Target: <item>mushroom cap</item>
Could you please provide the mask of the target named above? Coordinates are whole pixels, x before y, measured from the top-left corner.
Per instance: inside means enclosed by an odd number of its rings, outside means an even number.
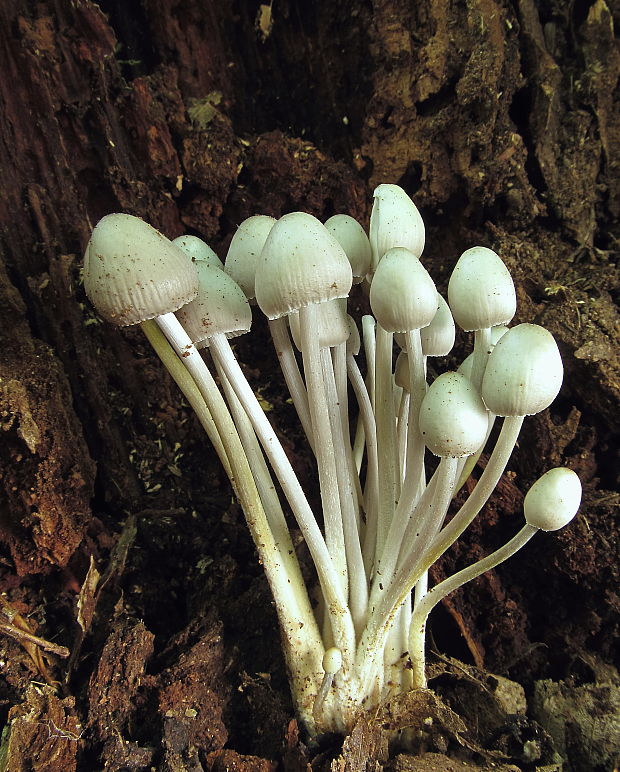
[[[485,247],[476,246],[465,251],[458,260],[450,278],[448,286],[448,294],[449,304],[455,321],[465,331],[478,330],[508,323],[514,316],[516,309],[516,295],[513,280],[504,263],[494,251]]]
[[[194,298],[198,290],[198,279],[194,268],[185,253],[159,232],[139,218],[127,214],[115,213],[103,217],[94,228],[85,257],[84,270],[84,283],[86,294],[101,316],[108,321],[121,326],[133,325],[176,310]]]
[[[266,240],[271,230],[276,223],[276,219],[267,215],[255,215],[246,219],[240,224],[231,241],[225,260],[225,270],[243,290],[249,300],[255,299],[255,277],[256,267]]]
[[[415,255],[408,248],[396,247],[387,252],[381,260],[372,279],[370,291],[370,301],[373,312],[379,324],[388,332],[404,332],[422,328],[430,324],[437,311],[437,292],[433,280]]]
[[[332,675],[338,672],[342,666],[342,655],[341,650],[335,647],[331,647],[326,650],[323,656],[322,665],[324,672]]]
[[[410,374],[408,356],[407,352],[405,350],[401,350],[397,357],[394,372],[394,380],[395,384],[403,389],[407,392],[410,392]]]
[[[488,425],[488,413],[480,397],[472,383],[462,374],[455,372],[448,372],[439,376],[430,386],[421,404],[419,418],[420,431],[427,446],[435,455],[443,457],[463,457],[477,452],[485,441]]]
[[[196,236],[186,234],[175,238],[172,242],[194,261],[205,261],[223,270],[223,264],[215,252],[203,240]]]
[[[268,318],[275,319],[298,310],[303,307],[333,299],[347,297],[352,285],[352,273],[350,264],[343,249],[338,242],[317,218],[303,212],[294,212],[281,217],[272,228],[266,240],[256,269],[255,286],[257,303]]]
[[[198,274],[199,286],[197,297],[177,311],[177,317],[196,346],[208,345],[208,339],[215,334],[222,333],[231,338],[248,332],[252,322],[251,310],[245,294],[229,275],[219,268],[204,261],[198,261],[194,264]]]
[[[341,245],[345,252],[352,268],[353,278],[353,283],[360,283],[369,272],[371,263],[371,249],[368,237],[362,226],[351,216],[344,214],[337,214],[326,220],[325,226]]]
[[[552,531],[560,529],[569,523],[577,512],[581,502],[582,490],[580,479],[573,470],[563,467],[557,467],[549,470],[534,483],[526,494],[523,505],[526,522],[531,526],[547,531]]]
[[[443,297],[437,292],[437,310],[430,324],[422,329],[420,333],[422,349],[424,355],[434,357],[447,355],[451,350],[454,344],[455,338],[455,324],[449,306]]]
[[[538,325],[524,323],[509,329],[499,340],[489,355],[482,383],[482,397],[489,410],[499,416],[522,416],[535,414],[548,407],[558,394],[563,380],[563,366],[559,350],[553,336],[544,328]]]
[[[401,187],[391,184],[381,184],[374,190],[374,199],[370,222],[370,241],[372,253],[371,272],[375,271],[384,254],[394,247],[404,247],[410,250],[418,259],[423,252],[425,241],[425,226],[419,211],[411,199]]]

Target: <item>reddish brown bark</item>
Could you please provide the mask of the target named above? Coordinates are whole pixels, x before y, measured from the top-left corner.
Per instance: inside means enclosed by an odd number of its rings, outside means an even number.
[[[0,692],[6,712],[23,723],[29,705],[38,722],[74,727],[78,715],[90,717],[89,733],[36,769],[108,768],[219,769],[233,761],[219,752],[228,737],[243,769],[270,768],[252,756],[275,757],[291,716],[269,600],[247,536],[226,484],[194,422],[137,332],[112,330],[95,317],[80,283],[81,256],[91,227],[102,215],[119,210],[142,216],[171,237],[190,230],[222,251],[242,218],[302,209],[323,217],[346,211],[366,223],[374,184],[395,181],[415,195],[429,225],[425,262],[442,289],[459,252],[476,242],[490,245],[504,257],[517,281],[520,321],[538,321],[556,334],[564,357],[567,381],[552,412],[530,421],[504,486],[469,538],[437,567],[437,577],[499,546],[520,525],[519,495],[549,465],[568,464],[581,474],[587,494],[580,518],[563,534],[538,539],[524,556],[458,594],[434,625],[439,648],[467,657],[467,648],[452,643],[460,629],[488,666],[530,685],[537,677],[582,677],[584,653],[610,662],[618,651],[617,443],[620,388],[617,255],[620,194],[617,172],[620,56],[614,31],[614,8],[602,2],[410,2],[272,3],[229,3],[165,0],[128,4],[115,0],[6,0],[0,6],[0,330],[0,446],[1,586],[35,633],[71,648],[79,638],[73,606],[92,554],[102,573],[112,565],[70,681],[56,696],[26,694],[26,682],[41,675],[15,640],[0,639],[6,682]],[[104,720],[97,707],[114,679],[119,695],[133,683],[110,654],[110,641],[130,635],[140,633],[138,673],[149,671],[140,699]],[[259,328],[258,343],[238,344],[253,378],[281,414],[287,414],[273,358]],[[186,679],[190,693],[210,706],[213,724],[190,722],[171,680]],[[188,663],[222,629],[223,640],[201,687]],[[138,515],[139,528],[122,557],[109,558],[126,514]],[[301,475],[307,475],[305,448],[294,433],[287,445]],[[187,632],[205,606],[215,606],[208,628]],[[288,761],[304,755],[289,741]],[[66,665],[50,663],[60,682]]]

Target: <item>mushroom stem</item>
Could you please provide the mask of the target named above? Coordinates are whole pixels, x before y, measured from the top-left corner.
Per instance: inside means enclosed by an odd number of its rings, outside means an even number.
[[[425,594],[423,598],[415,605],[411,623],[409,638],[409,653],[412,663],[413,688],[427,688],[425,668],[425,627],[428,616],[437,603],[456,589],[498,565],[513,555],[530,540],[539,529],[526,524],[511,540],[493,553],[442,581]]]
[[[377,433],[379,476],[377,530],[375,554],[375,565],[377,570],[382,557],[394,515],[396,496],[396,437],[392,375],[392,352],[393,334],[387,331],[377,324],[376,331],[376,363],[375,382],[376,394],[375,409]]]
[[[475,330],[474,335],[474,343],[473,360],[471,378],[472,384],[480,394],[485,369],[489,354],[492,347],[491,342],[491,327]]]
[[[311,419],[308,404],[307,392],[297,362],[289,334],[286,317],[269,320],[269,327],[282,372],[291,397],[311,449],[314,451],[314,444]]]
[[[272,466],[310,550],[318,575],[321,588],[324,594],[336,644],[343,654],[346,669],[353,655],[355,635],[351,617],[334,564],[306,497],[277,436],[259,404],[231,350],[225,335],[217,334],[209,338],[211,354],[218,360],[250,419],[255,431]]]
[[[317,304],[311,304],[299,309],[299,315],[303,362],[314,438],[325,529],[325,540],[339,579],[339,585],[345,598],[348,594],[348,576],[345,543],[332,434],[329,418],[329,412],[317,331],[319,322]],[[341,645],[336,641],[339,648],[345,653]]]
[[[167,313],[156,318],[156,322],[195,381],[210,411],[220,436],[232,469],[235,488],[266,573],[278,612],[287,660],[291,676],[291,687],[303,719],[309,726],[313,725],[312,707],[314,687],[320,671],[320,661],[324,648],[313,615],[307,617],[305,610],[298,605],[299,599],[282,560],[281,547],[274,539],[244,450],[226,404],[208,368],[174,313]]]
[[[357,499],[352,483],[348,465],[349,454],[344,434],[335,378],[329,349],[321,348],[321,355],[330,422],[331,426],[343,528],[349,580],[349,604],[357,634],[361,635],[366,620],[368,596],[368,590],[361,549],[360,535],[358,530]]]
[[[449,523],[438,533],[424,558],[425,569],[429,568],[462,534],[487,502],[504,471],[515,445],[525,416],[505,417],[495,446],[484,470],[472,493]]]
[[[141,328],[151,345],[196,414],[199,421],[212,443],[228,477],[234,485],[233,473],[218,431],[205,401],[193,378],[184,366],[165,336],[153,319],[141,323]]]
[[[425,445],[419,430],[419,417],[420,407],[426,392],[426,371],[419,330],[410,330],[405,333],[410,382],[410,398],[407,437],[407,457],[406,464],[407,474],[414,476],[413,499],[414,505],[426,484],[424,462]]]
[[[374,559],[377,520],[376,503],[376,496],[378,488],[378,456],[375,419],[370,398],[365,383],[358,366],[352,354],[347,354],[347,370],[350,382],[357,400],[363,433],[366,441],[367,455],[366,477],[364,488],[364,508],[366,515],[366,527],[363,542],[363,556],[367,576],[369,575]]]
[[[384,649],[385,641],[396,614],[407,596],[427,568],[424,564],[424,552],[421,551],[417,560],[405,562],[395,573],[391,583],[379,593],[373,583],[369,605],[369,620],[357,650],[357,663],[362,689],[368,688],[372,681],[372,672],[375,665],[373,652]],[[417,504],[415,511],[408,526],[413,529],[415,522],[415,543],[424,546],[432,537],[437,525],[444,517],[449,504],[457,470],[457,458],[445,457],[441,460],[434,477]],[[406,531],[405,540],[409,536]]]

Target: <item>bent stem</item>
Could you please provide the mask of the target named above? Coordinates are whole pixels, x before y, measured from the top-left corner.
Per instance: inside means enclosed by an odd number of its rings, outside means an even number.
[[[425,669],[425,629],[427,618],[434,607],[445,597],[463,585],[498,565],[512,556],[528,542],[539,529],[526,524],[510,541],[490,555],[449,577],[435,586],[415,605],[411,625],[409,639],[409,652],[412,664],[413,688],[427,688],[427,683]]]
[[[309,601],[300,605],[299,600],[307,593],[303,581],[289,573],[282,558],[282,546],[274,540],[245,452],[225,402],[209,370],[184,329],[173,314],[169,313],[157,318],[156,322],[193,378],[212,416],[231,466],[233,482],[273,594],[281,629],[293,696],[303,721],[313,730],[312,704],[322,679],[322,659],[324,648],[313,614],[308,615]]]
[[[182,363],[165,336],[153,319],[141,323],[141,328],[156,353],[194,411],[199,421],[213,445],[229,479],[233,482],[233,475],[230,464],[217,428],[205,401],[194,380]]]

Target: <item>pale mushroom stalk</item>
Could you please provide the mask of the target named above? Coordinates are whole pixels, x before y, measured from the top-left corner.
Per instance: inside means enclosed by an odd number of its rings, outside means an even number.
[[[397,438],[399,465],[399,470],[401,478],[401,488],[404,481],[406,470],[406,452],[408,439],[408,418],[410,402],[410,392],[402,388],[397,418]]]
[[[474,341],[473,360],[471,376],[471,380],[477,390],[480,391],[483,377],[491,347],[491,327],[474,330]]]
[[[396,496],[396,438],[392,375],[392,357],[393,335],[377,323],[376,332],[375,388],[376,392],[375,409],[376,420],[379,475],[377,518],[377,534],[375,552],[375,563],[378,570],[394,515]]]
[[[425,629],[428,616],[434,607],[446,596],[461,586],[500,564],[513,555],[530,540],[539,529],[526,524],[511,540],[493,553],[442,581],[425,594],[421,601],[415,605],[412,617],[409,639],[409,653],[412,664],[412,674],[413,688],[426,688],[427,684],[425,668]]]
[[[413,665],[413,681],[414,687],[426,688],[424,637],[424,628],[429,614],[436,604],[454,590],[512,556],[539,530],[548,531],[555,531],[567,525],[575,515],[580,505],[582,492],[580,479],[572,469],[559,467],[547,471],[531,487],[524,498],[523,509],[527,525],[505,545],[490,555],[445,580],[434,587],[415,608],[410,634],[410,653]]]
[[[424,456],[425,446],[419,431],[419,410],[427,389],[425,360],[422,350],[419,329],[406,332],[405,337],[409,367],[410,387],[410,396],[407,441],[407,455],[406,468],[414,480],[413,503],[418,499],[426,483],[424,463]]]
[[[375,407],[375,361],[376,357],[375,320],[371,315],[364,315],[362,318],[362,337],[366,361],[366,387],[370,400],[373,412]],[[358,416],[353,448],[356,467],[359,473],[361,466],[364,453],[364,436],[363,425],[360,417]]]
[[[349,605],[358,638],[366,622],[368,590],[362,555],[357,512],[357,497],[352,484],[349,469],[347,445],[344,434],[345,429],[342,424],[342,414],[339,407],[336,383],[329,348],[321,348],[322,365],[333,443],[339,495],[349,579]]]
[[[312,705],[319,664],[316,659],[322,655],[323,645],[313,617],[307,618],[298,606],[298,598],[281,558],[280,546],[274,541],[251,470],[235,427],[227,407],[204,361],[180,323],[172,312],[157,317],[156,322],[171,344],[194,379],[213,417],[232,467],[235,487],[266,572],[274,598],[282,628],[285,651],[289,665],[293,695],[306,723],[313,726]]]
[[[252,424],[220,364],[220,360],[216,358],[215,363],[222,388],[228,404],[259,492],[267,518],[275,540],[279,545],[284,561],[291,564],[292,581],[299,584],[305,588],[284,514],[259,442],[254,431]]]
[[[370,575],[371,567],[374,563],[377,518],[376,505],[378,486],[378,455],[375,418],[367,388],[354,356],[350,352],[347,356],[347,370],[349,379],[358,404],[360,420],[366,442],[367,456],[366,476],[364,488],[364,508],[366,515],[366,525],[363,541],[363,556],[366,574]]]
[[[311,304],[299,309],[299,316],[303,363],[315,444],[321,498],[324,518],[325,538],[328,550],[339,578],[339,585],[344,596],[348,596],[349,584],[344,533],[332,434],[329,418],[329,410],[321,360],[319,340],[317,333],[319,327],[318,310],[317,304]],[[344,651],[337,640],[338,648]]]
[[[419,559],[414,567],[404,566],[396,572],[394,579],[386,591],[379,595],[376,607],[372,605],[373,599],[372,594],[369,606],[369,620],[357,650],[356,665],[363,694],[371,687],[375,663],[375,653],[383,649],[391,626],[398,611],[425,569]],[[418,504],[420,529],[417,533],[419,539],[424,543],[432,534],[437,520],[443,517],[449,505],[457,467],[456,458],[445,457],[441,459],[437,472],[438,478],[434,496],[426,495],[428,490],[424,492]]]
[[[337,647],[331,647],[326,650],[323,657],[322,663],[324,674],[319,690],[313,705],[313,714],[316,725],[320,725],[323,721],[323,716],[325,707],[325,703],[331,690],[334,677],[342,668],[342,655],[340,651]],[[344,731],[344,726],[341,721],[340,727],[340,731]]]
[[[375,584],[382,581],[386,542],[391,529],[403,530],[403,523],[394,521],[394,472],[396,447],[392,368],[392,334],[404,332],[407,345],[411,350],[409,358],[411,397],[409,415],[407,461],[407,470],[397,512],[407,520],[422,489],[424,446],[419,437],[417,414],[426,386],[419,329],[429,326],[437,312],[437,293],[434,282],[415,254],[403,247],[394,247],[381,257],[373,277],[370,292],[370,304],[377,321],[377,403],[376,408],[380,471],[380,505],[388,506],[388,493],[392,495],[390,516],[387,522],[382,520],[380,507]],[[384,387],[390,405],[385,407],[379,399]],[[385,475],[381,467],[382,461],[387,469]]]
[[[331,348],[332,363],[336,385],[337,398],[340,409],[344,443],[351,484],[355,492],[356,500],[356,514],[358,525],[358,530],[361,534],[360,507],[363,497],[360,481],[355,465],[349,431],[349,406],[348,391],[347,342],[343,342]]]
[[[351,660],[355,639],[354,626],[348,609],[338,573],[305,495],[276,434],[264,413],[230,349],[227,339],[222,333],[209,337],[211,354],[218,360],[250,419],[255,431],[272,466],[310,550],[325,598],[336,646],[342,651],[346,670]]]
[[[210,412],[194,380],[182,363],[165,336],[153,320],[141,322],[141,328],[151,345],[194,411],[201,425],[212,443],[229,479],[234,483],[234,476],[218,431]]]
[[[310,447],[314,452],[314,441],[306,387],[300,372],[291,341],[286,316],[268,321],[269,327],[276,352],[287,387]]]
[[[368,648],[383,644],[396,612],[428,567],[424,563],[424,556],[443,521],[451,499],[458,468],[458,458],[471,453],[478,447],[487,430],[487,412],[481,398],[471,383],[463,374],[447,372],[438,377],[425,395],[419,409],[419,429],[429,450],[442,458],[433,478],[422,494],[412,515],[404,507],[402,515],[409,521],[402,540],[401,557],[399,561],[399,543],[387,543],[382,567],[385,571],[383,592],[377,592],[377,585],[373,584],[370,601],[370,618],[368,626],[372,643]]]
[[[451,520],[437,535],[424,558],[425,570],[429,568],[460,536],[471,523],[491,496],[505,469],[516,444],[520,430],[525,416],[510,417],[505,418],[499,436],[483,472],[474,489],[466,501]]]
[[[374,411],[375,403],[375,385],[376,363],[376,321],[372,315],[364,315],[362,318],[362,338],[366,360],[367,382],[367,388]]]

